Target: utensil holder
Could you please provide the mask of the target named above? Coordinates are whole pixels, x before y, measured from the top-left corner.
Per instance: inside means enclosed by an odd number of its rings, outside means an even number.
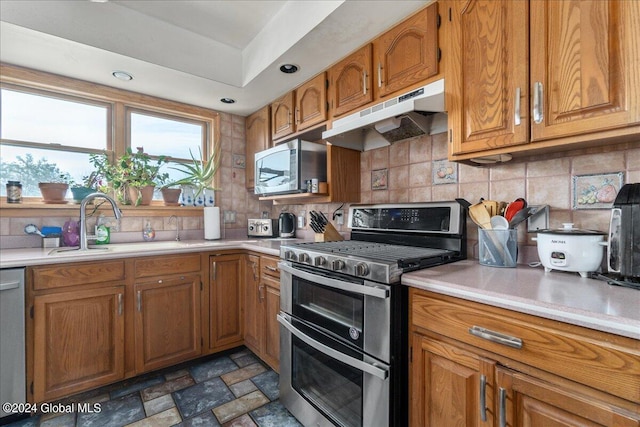
[[[327,223],[324,229],[324,233],[315,233],[315,242],[343,241],[344,240],[343,236],[335,229],[331,223]]]
[[[484,229],[479,229],[479,264],[494,267],[516,267],[518,247],[517,246],[517,229],[498,230]]]

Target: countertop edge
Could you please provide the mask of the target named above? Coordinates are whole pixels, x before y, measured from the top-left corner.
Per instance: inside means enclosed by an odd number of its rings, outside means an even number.
[[[457,285],[450,282],[443,283],[402,275],[402,284],[433,292],[515,311],[561,322],[640,340],[640,322],[630,319],[589,312],[562,305],[556,305],[538,301],[518,298],[484,290],[480,291],[463,285]]]

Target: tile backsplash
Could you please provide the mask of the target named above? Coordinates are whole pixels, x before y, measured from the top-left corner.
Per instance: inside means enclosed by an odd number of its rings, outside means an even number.
[[[592,209],[586,205],[574,210],[574,178],[589,175],[603,175],[603,179],[622,172],[622,182],[640,182],[640,142],[615,146],[602,150],[578,150],[565,155],[556,154],[543,158],[513,160],[506,163],[487,166],[474,166],[452,163],[447,160],[447,141],[444,133],[431,136],[424,136],[396,143],[391,146],[361,153],[361,203],[393,203],[447,200],[463,198],[474,204],[481,198],[508,201],[523,197],[532,205],[550,205],[550,227],[555,228],[572,221],[576,227],[607,231],[610,209]],[[273,205],[269,202],[261,202],[253,193],[246,190],[243,158],[245,153],[245,117],[221,113],[222,156],[220,190],[216,192],[216,204],[222,212],[235,213],[235,221],[223,223],[222,238],[246,238],[247,218],[262,218],[262,212],[267,211],[276,219],[283,209],[298,214],[305,210],[308,220],[309,210],[320,210],[329,216],[342,204]],[[3,248],[39,246],[39,238],[22,234],[23,226],[31,222],[37,225],[61,225],[69,218],[42,218],[0,218],[0,239]],[[141,241],[142,217],[124,217],[121,221],[119,232],[112,234],[112,241]],[[183,239],[203,239],[203,219],[199,216],[183,216],[181,220],[181,235]],[[518,240],[521,249],[519,263],[537,259],[535,243],[523,223],[518,230]],[[162,217],[155,217],[152,222],[157,234],[156,240],[172,240],[175,236],[175,224]],[[477,226],[468,221],[469,253],[477,257]],[[314,236],[308,225],[297,234],[309,237]],[[350,230],[344,225],[335,227],[347,237]],[[341,207],[347,212],[348,204]]]

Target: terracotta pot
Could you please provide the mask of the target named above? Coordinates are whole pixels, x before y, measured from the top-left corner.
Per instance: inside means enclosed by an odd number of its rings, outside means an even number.
[[[65,183],[39,183],[39,187],[42,194],[44,203],[59,204],[65,203],[69,202],[65,199],[69,185]]]
[[[156,186],[151,185],[143,187],[128,187],[130,202],[136,206],[143,205],[143,206],[150,205],[153,197],[153,193]]]
[[[161,191],[165,206],[179,206],[179,200],[182,189],[178,188],[163,188]]]

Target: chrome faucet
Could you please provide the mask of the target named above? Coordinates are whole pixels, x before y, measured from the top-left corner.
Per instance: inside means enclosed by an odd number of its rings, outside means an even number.
[[[171,224],[172,220],[175,220],[176,224],[176,234],[175,241],[180,241],[179,226],[179,218],[175,215],[171,215],[169,219],[169,224]]]
[[[86,207],[89,202],[97,198],[103,198],[109,202],[112,206],[114,214],[116,219],[120,219],[122,217],[122,213],[113,199],[109,196],[100,192],[96,192],[88,195],[83,199],[80,205],[80,250],[83,251],[88,250],[88,240],[96,240],[96,235],[87,235],[86,226]]]

